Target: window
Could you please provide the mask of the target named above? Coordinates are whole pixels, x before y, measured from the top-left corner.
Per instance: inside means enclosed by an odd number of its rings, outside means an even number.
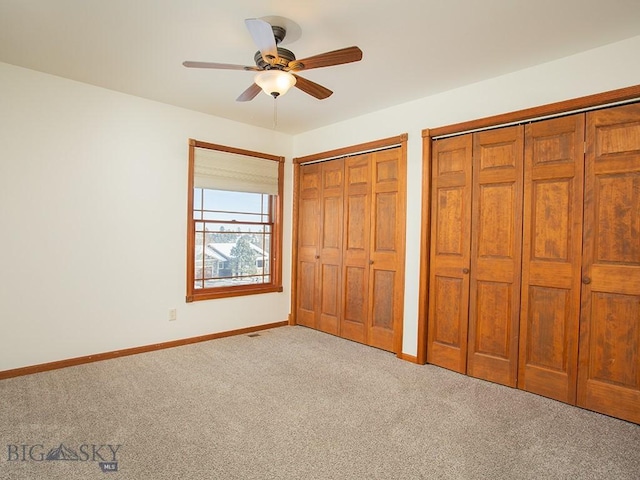
[[[281,273],[282,215],[282,183],[284,158],[255,152],[190,140],[189,153],[189,171],[187,261],[187,302],[191,301],[270,292],[282,291]]]

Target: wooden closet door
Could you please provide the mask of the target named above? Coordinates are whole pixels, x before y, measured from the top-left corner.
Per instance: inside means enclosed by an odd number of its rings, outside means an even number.
[[[582,305],[580,336],[577,405],[640,424],[640,105],[636,104],[587,113],[587,153],[586,157]]]
[[[584,148],[584,113],[530,124],[525,127],[524,220],[523,253],[518,388],[575,405],[576,395],[581,276],[583,206]]]
[[[432,199],[430,260],[429,303],[427,341],[427,362],[466,374],[469,294],[470,244],[471,232],[471,187],[472,165],[472,134],[436,140],[432,148]]]
[[[322,331],[333,334],[338,334],[341,312],[342,244],[344,172],[344,161],[340,159],[320,164],[322,180],[319,249],[319,282],[318,286],[319,294],[319,312],[317,328]]]
[[[297,302],[296,323],[313,328],[317,328],[317,316],[319,301],[319,261],[320,218],[321,206],[321,193],[322,177],[320,164],[300,165],[299,177],[298,240],[297,294]]]
[[[405,204],[405,181],[406,177],[403,157],[400,147],[372,153],[372,198],[371,233],[369,259],[369,345],[390,351],[401,351],[402,318],[404,283]]]
[[[340,333],[342,337],[367,344],[368,330],[369,255],[371,212],[371,154],[366,154],[347,158],[345,162],[345,187],[344,200],[345,204],[344,221],[343,282],[343,309]]]
[[[517,360],[520,301],[522,225],[523,147],[523,126],[514,126],[474,134],[473,156],[471,262],[467,373],[472,376],[514,387],[517,380]]]

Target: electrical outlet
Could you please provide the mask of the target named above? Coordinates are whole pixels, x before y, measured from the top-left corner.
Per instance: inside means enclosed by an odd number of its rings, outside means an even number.
[[[171,309],[169,309],[169,313],[168,317],[169,321],[175,321],[177,318],[177,312],[175,308]]]

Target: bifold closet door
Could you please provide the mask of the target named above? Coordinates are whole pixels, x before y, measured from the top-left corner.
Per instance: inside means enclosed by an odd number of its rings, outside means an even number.
[[[342,250],[343,213],[344,161],[340,159],[321,164],[322,178],[319,252],[319,281],[318,285],[319,295],[319,312],[317,328],[322,331],[336,335],[339,333],[341,314]]]
[[[346,338],[362,343],[367,343],[368,333],[368,323],[369,261],[371,217],[371,154],[364,154],[345,159],[345,195],[343,269],[343,314],[340,335]]]
[[[432,153],[432,196],[430,262],[429,301],[427,343],[427,362],[466,374],[469,301],[471,218],[472,142],[472,134],[462,136],[443,139],[433,142]]]
[[[296,323],[312,328],[317,328],[317,307],[319,303],[319,291],[318,287],[319,271],[319,252],[320,224],[319,220],[321,209],[321,189],[322,181],[320,164],[301,165],[299,173],[298,210],[298,238],[297,283],[297,302]]]
[[[300,166],[298,249],[298,299],[297,320],[299,324],[334,334],[339,332],[341,305],[343,190],[344,176],[344,164],[341,159],[331,162]]]
[[[473,152],[470,293],[467,372],[471,376],[514,387],[517,381],[518,341],[520,310],[523,174],[523,125],[476,133],[473,136]]]
[[[587,113],[587,144],[585,185],[582,307],[580,330],[578,383],[577,405],[640,424],[640,104],[634,104]]]
[[[580,308],[583,208],[584,146],[584,113],[530,124],[525,127],[524,226],[518,388],[575,405],[578,355],[578,333]]]
[[[404,184],[405,173],[400,147],[356,156],[345,159],[345,202],[343,272],[343,312],[340,334],[344,337],[389,351],[397,351],[401,329],[404,280],[402,265],[404,258],[404,227],[405,223]]]
[[[404,149],[399,147],[299,167],[298,221],[297,315],[296,320],[299,324],[390,351],[398,351],[401,345],[404,286],[404,248],[406,172]]]
[[[394,148],[373,153],[371,166],[372,172],[372,203],[369,256],[369,329],[368,344],[388,351],[401,351],[402,318],[404,291],[404,264],[406,205],[405,195],[406,187],[406,173],[401,148]]]

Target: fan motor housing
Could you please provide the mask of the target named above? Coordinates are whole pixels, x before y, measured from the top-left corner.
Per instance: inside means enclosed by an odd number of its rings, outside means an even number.
[[[278,56],[279,58],[274,63],[270,63],[264,60],[260,51],[257,51],[254,56],[256,66],[262,70],[273,69],[273,68],[282,69],[288,66],[290,62],[296,60],[294,53],[287,49],[281,47],[277,47]]]

